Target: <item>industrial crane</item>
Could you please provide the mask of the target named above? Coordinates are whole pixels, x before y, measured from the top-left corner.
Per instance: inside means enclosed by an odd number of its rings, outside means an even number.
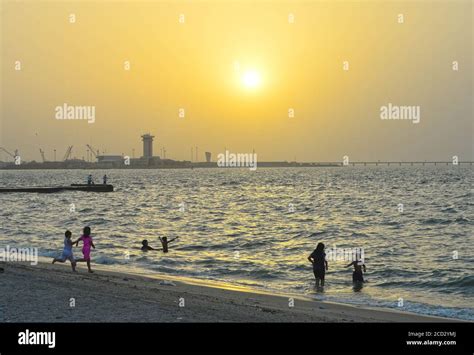
[[[2,147],[0,147],[0,150],[4,151],[6,154],[12,157],[15,162],[17,158],[19,156],[18,154],[18,150],[16,149],[13,154],[4,148]]]
[[[96,152],[93,147],[91,145],[87,144],[86,145],[88,149],[97,160],[97,156],[100,154],[98,148]]]
[[[65,154],[63,160],[64,161],[68,160],[72,152],[72,150],[73,146],[69,146],[67,149]]]
[[[43,162],[44,163],[47,161],[45,157],[44,151],[40,148],[39,149]]]

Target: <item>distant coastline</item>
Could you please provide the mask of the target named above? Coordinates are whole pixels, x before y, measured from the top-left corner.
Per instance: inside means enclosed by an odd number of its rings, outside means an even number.
[[[90,162],[74,160],[73,161],[39,162],[34,161],[22,163],[18,165],[11,162],[0,162],[0,170],[30,170],[83,169],[180,169],[209,168],[222,168],[217,165],[217,162],[201,162],[179,161],[168,159],[163,159],[158,162],[126,165],[126,164],[116,162]],[[286,167],[337,167],[360,166],[423,166],[427,165],[438,166],[447,166],[451,165],[458,166],[472,166],[474,161],[464,161],[454,164],[449,161],[356,161],[345,164],[342,162],[299,162],[277,161],[269,161],[267,162],[258,162],[258,167],[273,167],[277,168]]]

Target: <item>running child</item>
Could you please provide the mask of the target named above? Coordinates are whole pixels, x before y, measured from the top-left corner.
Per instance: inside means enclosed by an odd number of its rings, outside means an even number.
[[[83,258],[77,260],[77,262],[86,262],[87,264],[88,269],[89,273],[93,273],[90,263],[90,257],[91,247],[95,249],[95,246],[92,239],[91,235],[91,228],[87,226],[83,228],[83,235],[73,243],[78,247],[79,241],[83,242],[82,252],[83,254]]]
[[[64,263],[68,259],[71,263],[72,268],[73,272],[76,272],[76,262],[73,255],[72,249],[73,243],[71,239],[72,235],[71,231],[67,230],[65,233],[64,244],[64,246],[61,258],[55,258],[53,259],[52,264],[56,263],[54,262],[59,262]]]

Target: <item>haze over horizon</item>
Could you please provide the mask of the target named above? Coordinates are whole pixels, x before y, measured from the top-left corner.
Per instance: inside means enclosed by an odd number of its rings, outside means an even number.
[[[86,157],[86,143],[110,154],[142,155],[141,134],[155,134],[155,155],[160,155],[160,147],[166,147],[168,159],[189,160],[191,147],[199,147],[199,159],[204,160],[204,151],[213,152],[213,159],[226,148],[235,153],[258,152],[258,161],[341,161],[345,155],[352,161],[390,160],[394,161],[451,160],[456,154],[460,161],[474,161],[472,22],[473,6],[471,1],[444,1],[433,3],[321,2],[204,2],[93,2],[1,1],[1,32],[2,36],[0,146],[12,151],[19,150],[23,160],[41,160],[40,147],[51,161],[56,148],[59,161],[69,145],[73,145],[76,158]],[[95,122],[55,119],[55,107],[64,105],[95,106]],[[420,107],[420,123],[407,120],[381,120],[380,108],[388,104]],[[0,160],[8,160],[8,156],[0,152]],[[453,70],[453,61],[458,62],[459,70]],[[76,22],[70,23],[71,13]],[[348,70],[342,69],[347,60]]]

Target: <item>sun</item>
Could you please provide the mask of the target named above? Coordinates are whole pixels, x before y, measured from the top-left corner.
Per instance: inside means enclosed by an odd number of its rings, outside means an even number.
[[[259,72],[254,70],[248,70],[243,74],[242,79],[243,84],[246,88],[253,89],[254,89],[260,86],[261,82],[261,76]]]

